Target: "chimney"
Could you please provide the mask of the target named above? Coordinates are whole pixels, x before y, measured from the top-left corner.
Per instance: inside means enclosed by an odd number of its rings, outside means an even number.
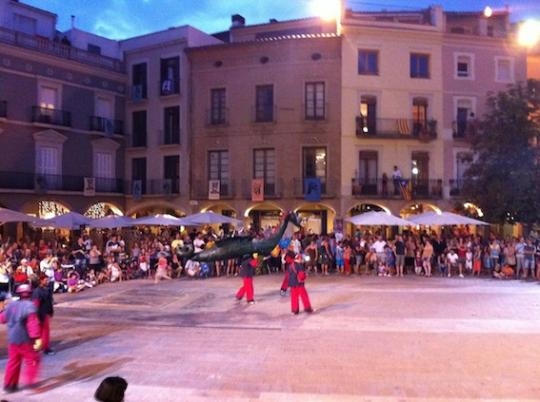
[[[234,28],[241,27],[245,26],[245,19],[242,15],[238,14],[235,14],[231,16],[231,22],[232,20],[231,28]]]

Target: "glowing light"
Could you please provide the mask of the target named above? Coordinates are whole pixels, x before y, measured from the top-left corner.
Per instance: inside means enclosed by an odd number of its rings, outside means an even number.
[[[341,13],[341,0],[314,0],[312,4],[312,9],[314,13],[322,19],[328,21],[336,20],[337,21],[339,20]]]
[[[530,19],[532,20],[527,20],[520,25],[518,33],[518,43],[523,46],[528,47],[533,47],[537,45],[540,41],[540,22]]]
[[[484,10],[484,16],[487,18],[491,17],[493,14],[493,9],[491,7],[487,6],[486,6]]]

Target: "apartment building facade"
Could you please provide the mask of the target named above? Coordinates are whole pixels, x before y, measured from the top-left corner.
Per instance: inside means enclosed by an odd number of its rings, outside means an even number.
[[[3,0],[0,4],[0,147],[2,154],[0,161],[0,205],[45,217],[73,210],[97,214],[106,210],[123,211],[125,202],[123,183],[123,158],[125,71],[117,43],[73,28],[63,34],[56,30],[56,15],[16,1]]]
[[[189,100],[192,89],[190,66],[185,53],[185,48],[221,43],[221,41],[190,26],[182,26],[120,41],[120,47],[126,64],[128,93],[125,110],[127,132],[125,152],[126,202],[126,213],[130,215],[143,215],[166,212],[182,215],[190,213],[190,182],[189,173],[192,162],[190,157],[191,141],[191,112]]]
[[[256,227],[274,226],[279,220],[279,213],[294,209],[302,215],[307,226],[317,232],[326,232],[339,212],[341,151],[340,144],[341,39],[318,19],[307,19],[300,21],[283,23],[273,22],[266,25],[246,27],[241,26],[231,29],[232,42],[217,46],[201,47],[187,50],[192,70],[192,133],[191,198],[196,207],[244,218]]]

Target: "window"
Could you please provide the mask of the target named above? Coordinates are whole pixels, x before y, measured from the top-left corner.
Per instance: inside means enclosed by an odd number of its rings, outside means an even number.
[[[419,151],[413,151],[411,158],[411,177],[413,189],[413,194],[420,197],[425,197],[429,195],[429,155],[427,152]]]
[[[137,111],[132,113],[132,147],[146,147],[147,141],[147,116],[146,111]]]
[[[121,182],[118,178],[116,172],[116,155],[117,151],[120,146],[119,143],[100,138],[92,141],[93,155],[93,176],[95,179],[95,187],[96,191],[116,192],[122,191]]]
[[[255,149],[253,155],[253,178],[259,179],[263,179],[264,183],[264,195],[276,195],[276,174],[275,149]]]
[[[179,93],[179,58],[177,55],[176,57],[161,59],[160,68],[160,78],[161,76],[160,85],[160,92],[162,96],[166,95],[177,94]]]
[[[14,16],[14,30],[31,35],[36,35],[37,31],[36,26],[37,28],[37,19],[29,17],[19,14],[15,13]]]
[[[273,122],[274,118],[274,108],[273,89],[273,85],[261,85],[256,87],[256,109],[255,122]]]
[[[358,50],[358,75],[378,75],[379,71],[378,70],[378,52],[373,50]]]
[[[147,98],[147,63],[140,63],[132,66],[132,86],[133,84],[132,93],[132,100],[139,100]]]
[[[179,194],[179,181],[180,163],[180,159],[178,155],[173,155],[171,156],[165,156],[163,162],[164,160],[164,178],[163,189],[165,194]]]
[[[356,136],[369,135],[376,135],[376,114],[377,102],[375,96],[362,96],[361,99],[359,114],[356,118]]]
[[[455,68],[454,78],[459,79],[474,79],[474,72],[473,55],[469,54],[454,54],[454,58]]]
[[[410,78],[429,78],[429,55],[415,53],[411,53],[410,58]]]
[[[308,82],[305,86],[305,120],[321,120],[325,119],[325,82]]]
[[[496,63],[496,74],[495,81],[505,83],[512,83],[514,80],[514,71],[513,60],[509,58],[496,57],[495,61]]]
[[[326,148],[322,147],[307,147],[303,149],[303,179],[310,178],[316,178],[320,179],[321,185],[321,192],[326,193],[327,160],[327,153]]]
[[[358,177],[357,176],[360,194],[369,195],[377,195],[378,163],[378,151],[360,151],[359,154]]]
[[[146,184],[147,174],[146,170],[147,168],[147,163],[146,158],[142,157],[143,158],[132,158],[132,171],[133,189],[132,187],[133,192],[133,196],[141,195],[146,193],[146,188],[147,182]],[[137,182],[137,185],[134,184]]]
[[[217,88],[211,90],[211,101],[210,120],[210,124],[215,125],[226,124],[226,92],[225,88]]]
[[[163,137],[164,144],[180,144],[180,110],[179,106],[174,106],[172,107],[168,107],[164,109],[164,127],[163,131],[164,139]]]
[[[468,134],[472,134],[471,130],[474,129],[475,116],[474,111],[474,104],[472,99],[465,98],[461,98],[456,100],[456,118],[455,123],[453,129],[453,134],[454,138],[465,138]]]
[[[228,151],[224,150],[218,151],[210,151],[208,155],[208,180],[220,180],[220,195],[228,195],[230,190],[229,161],[229,155]]]
[[[423,98],[413,98],[413,108],[412,112],[413,122],[413,135],[418,136],[424,133],[427,127],[427,117],[428,103],[427,99]]]
[[[101,47],[97,45],[91,44],[87,44],[87,49],[88,53],[90,53],[96,55],[101,55]]]

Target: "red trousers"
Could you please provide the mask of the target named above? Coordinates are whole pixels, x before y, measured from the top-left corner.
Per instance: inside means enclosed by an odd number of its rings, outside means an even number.
[[[300,298],[305,311],[312,311],[312,309],[307,291],[306,292],[305,286],[301,286],[291,287],[291,310],[294,314],[299,312],[299,300]]]
[[[39,373],[40,359],[39,353],[33,350],[33,343],[26,343],[21,345],[11,344],[8,345],[8,358],[5,371],[4,384],[4,388],[13,388],[18,386],[19,382],[19,378],[22,370],[22,382],[26,385],[31,385],[35,383]],[[24,366],[21,371],[22,364],[24,364]]]
[[[246,294],[246,298],[247,302],[254,301],[254,297],[253,278],[251,277],[244,277],[243,280],[243,285],[238,291],[236,294],[236,299],[241,300]]]
[[[50,348],[50,324],[51,316],[47,315],[46,316],[44,320],[45,321],[40,322],[41,331],[42,349],[46,351],[46,350]]]
[[[285,273],[281,286],[280,290],[285,292],[288,289],[289,285],[289,274],[288,269]]]

